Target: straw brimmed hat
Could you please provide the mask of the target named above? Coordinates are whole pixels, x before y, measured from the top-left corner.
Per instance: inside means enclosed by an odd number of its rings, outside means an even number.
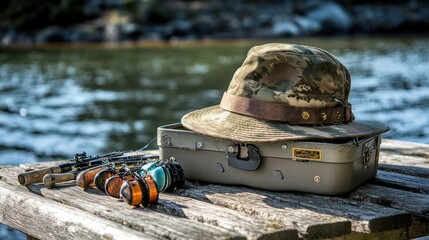
[[[242,66],[235,72],[228,89],[224,94],[220,104],[188,113],[181,120],[183,126],[198,133],[227,140],[250,143],[273,142],[291,140],[316,140],[346,138],[361,138],[387,132],[389,128],[377,122],[354,121],[351,105],[348,101],[351,81],[350,74],[346,67],[327,51],[313,47],[299,45],[272,43],[251,48]]]

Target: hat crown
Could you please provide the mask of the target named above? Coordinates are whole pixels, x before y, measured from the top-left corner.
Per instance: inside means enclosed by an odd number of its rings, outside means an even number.
[[[235,73],[227,91],[228,94],[247,98],[265,102],[280,103],[289,106],[300,107],[321,108],[332,107],[340,105],[347,106],[351,81],[349,72],[346,67],[342,64],[331,54],[324,50],[318,48],[300,45],[276,43],[271,43],[251,48],[243,64]]]
[[[355,121],[348,99],[350,88],[350,75],[347,69],[332,55],[324,50],[312,47],[278,43],[252,47],[243,64],[235,73],[227,91],[223,95],[220,104],[191,112],[183,116],[181,120],[183,126],[198,133],[222,139],[244,143],[255,143],[306,140],[361,138],[385,132],[390,129],[380,123]]]

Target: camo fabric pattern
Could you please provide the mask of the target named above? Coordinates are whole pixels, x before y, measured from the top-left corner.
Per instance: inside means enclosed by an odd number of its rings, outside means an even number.
[[[227,91],[223,96],[220,104],[193,111],[183,116],[181,122],[184,127],[201,134],[234,142],[249,143],[262,143],[304,140],[328,140],[358,138],[377,135],[390,130],[387,126],[374,122],[355,121],[348,102],[351,80],[348,70],[334,56],[322,49],[298,45],[274,43],[253,47],[249,52],[243,64],[235,73]],[[295,122],[282,121],[290,119]]]
[[[299,45],[276,43],[272,43],[254,47],[249,51],[243,64],[235,73],[227,91],[230,94],[266,102],[276,102],[291,106],[304,107],[314,107],[321,108],[347,104],[350,87],[350,75],[346,67],[342,64],[332,55],[326,51],[318,48]]]

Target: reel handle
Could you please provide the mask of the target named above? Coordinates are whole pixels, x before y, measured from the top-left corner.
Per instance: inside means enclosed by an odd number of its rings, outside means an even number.
[[[76,178],[76,173],[70,172],[66,172],[68,173],[49,174],[46,174],[43,178],[43,182],[45,187],[50,189],[51,188],[57,183],[66,182],[66,181],[75,180]]]

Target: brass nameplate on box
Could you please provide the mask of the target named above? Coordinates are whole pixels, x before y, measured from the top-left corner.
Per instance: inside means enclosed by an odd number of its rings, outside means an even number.
[[[313,149],[296,148],[292,148],[292,157],[295,158],[310,160],[321,160],[322,158],[322,154],[321,150]]]

